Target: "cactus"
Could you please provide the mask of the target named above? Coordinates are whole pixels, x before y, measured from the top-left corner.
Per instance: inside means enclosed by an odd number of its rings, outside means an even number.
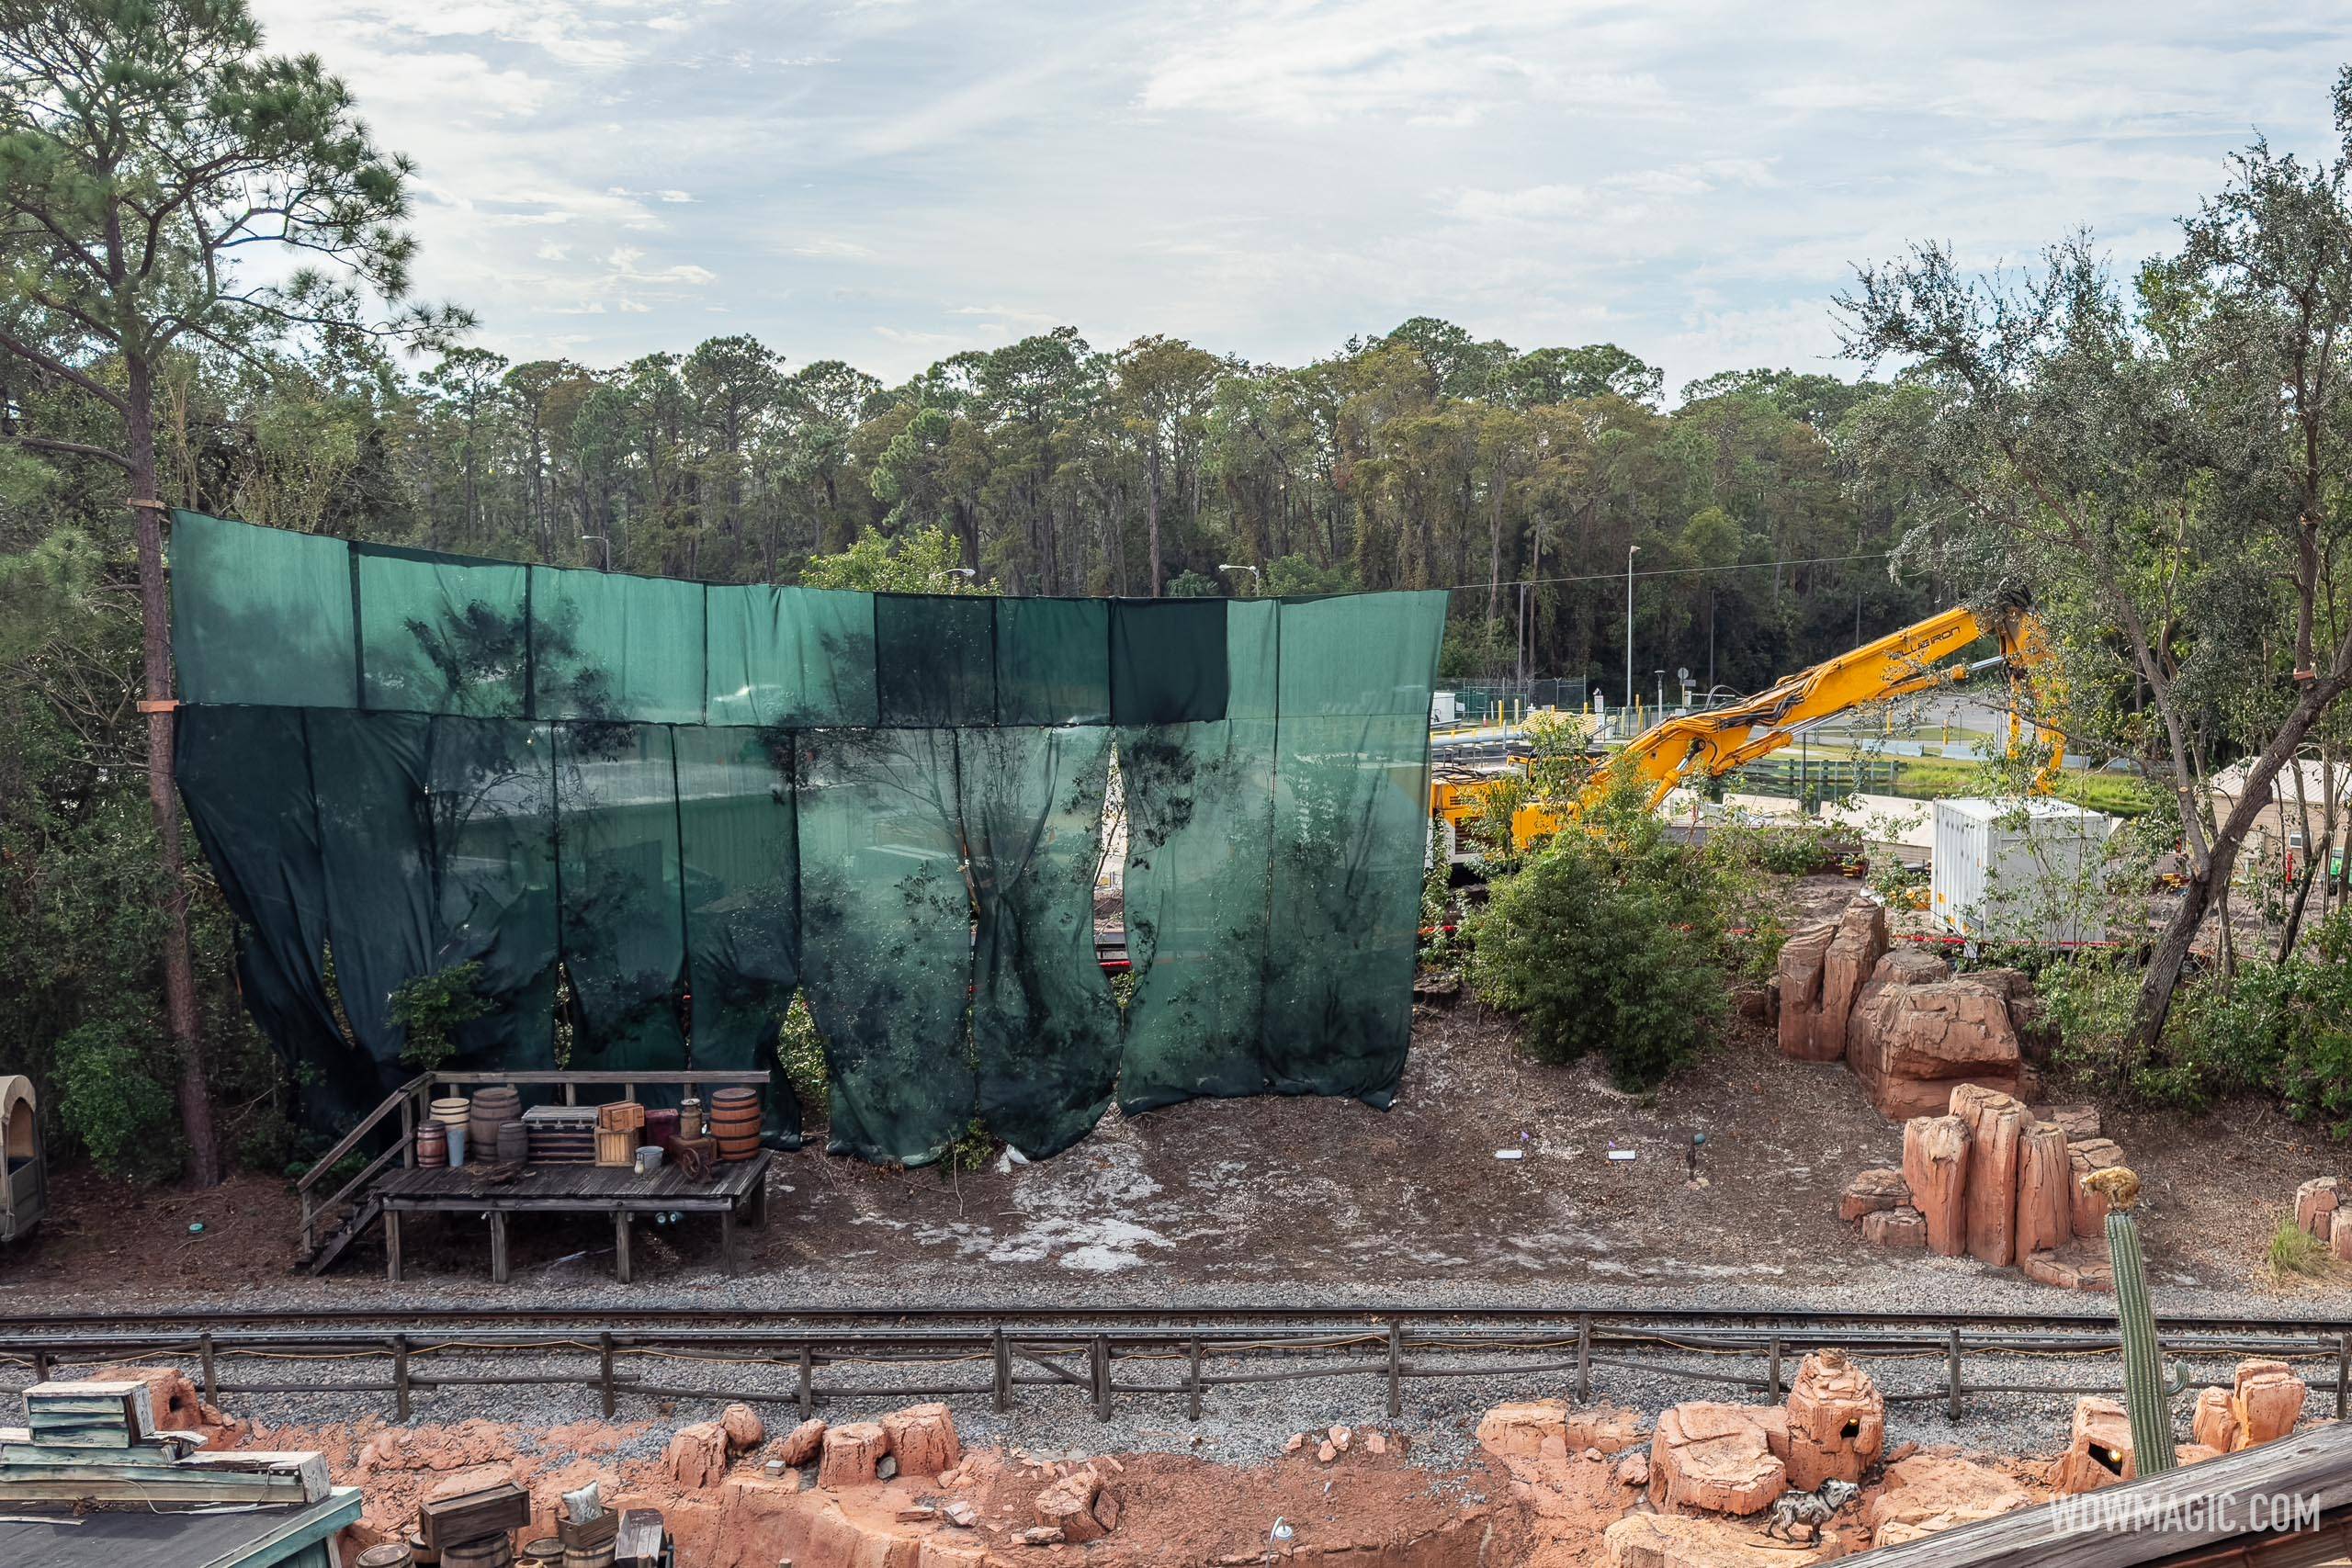
[[[2140,1189],[2136,1175],[2124,1168],[2113,1168],[2086,1178],[2085,1183],[2106,1195],[2110,1207],[2105,1220],[2124,1357],[2127,1411],[2137,1475],[2144,1478],[2173,1469],[2177,1463],[2169,1400],[2182,1383],[2165,1375],[2135,1216],[2132,1211]]]

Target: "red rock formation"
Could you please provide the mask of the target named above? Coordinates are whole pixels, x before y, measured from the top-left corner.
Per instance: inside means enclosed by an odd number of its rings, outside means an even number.
[[[1778,1038],[1783,1055],[1794,1060],[1816,1060],[1813,1054],[1826,953],[1838,932],[1835,924],[1826,922],[1796,931],[1782,942],[1776,973],[1779,997]]]
[[[818,1484],[831,1491],[874,1482],[879,1461],[889,1452],[889,1437],[881,1423],[861,1422],[830,1427],[821,1442]]]
[[[881,1422],[888,1439],[888,1451],[898,1460],[899,1474],[910,1477],[933,1476],[953,1468],[961,1461],[961,1448],[948,1406],[941,1402],[916,1405],[883,1416]]]
[[[1657,1514],[1634,1514],[1611,1524],[1604,1534],[1606,1562],[1615,1568],[1806,1568],[1841,1557],[1846,1550],[1838,1535],[1827,1532],[1817,1545],[1790,1544],[1765,1537],[1754,1527],[1723,1519]]]
[[[2208,1387],[2200,1393],[2192,1428],[2196,1441],[2222,1452],[2235,1451],[2280,1438],[2295,1429],[2308,1397],[2308,1387],[2287,1362],[2250,1358],[2238,1363],[2231,1389]]]
[[[2092,1491],[2117,1482],[2136,1478],[2128,1418],[2120,1401],[2085,1394],[2077,1399],[2069,1447],[2052,1474],[2053,1488],[2061,1494],[2073,1495]]]
[[[1883,1168],[1863,1170],[1849,1180],[1841,1196],[1839,1211],[1839,1220],[1849,1223],[1860,1220],[1864,1215],[1910,1204],[1910,1191],[1900,1170]]]
[[[2035,1251],[2021,1258],[2018,1265],[2028,1278],[2054,1288],[2098,1292],[2113,1292],[2113,1270],[2102,1239],[2077,1237],[2056,1248]]]
[[[730,1403],[723,1409],[718,1422],[725,1434],[730,1450],[740,1452],[757,1447],[764,1439],[765,1432],[762,1420],[749,1405],[740,1403]]]
[[[2109,1206],[2104,1194],[2083,1185],[2084,1179],[2098,1170],[2123,1165],[2122,1150],[2110,1139],[2095,1137],[2070,1143],[2072,1229],[2076,1236],[2085,1238],[2104,1237],[2104,1221]]]
[[[1034,1504],[1035,1516],[1044,1528],[1060,1529],[1063,1540],[1077,1544],[1100,1539],[1109,1532],[1096,1516],[1095,1507],[1102,1486],[1102,1476],[1091,1467],[1081,1467],[1040,1491]]]
[[[1482,1417],[1476,1433],[1479,1443],[1487,1451],[1500,1459],[1541,1457],[1548,1444],[1555,1445],[1560,1455],[1593,1448],[1609,1456],[1639,1446],[1645,1439],[1642,1418],[1636,1412],[1610,1405],[1577,1411],[1562,1399],[1511,1403],[1493,1407]]]
[[[1837,1061],[1846,1055],[1849,1017],[1856,999],[1888,948],[1885,908],[1872,899],[1856,898],[1840,917],[1825,954],[1817,1003],[1809,1025],[1809,1040],[1804,1060]]]
[[[1916,1455],[1887,1465],[1883,1489],[1864,1506],[1863,1518],[1872,1532],[1872,1546],[1886,1546],[2029,1506],[2032,1500],[2027,1491],[2001,1472],[1960,1458]]]
[[[2057,1122],[2038,1121],[2023,1133],[2020,1147],[2014,1249],[2019,1258],[2064,1246],[2074,1236],[2072,1191],[2073,1165],[2065,1135]]]
[[[1786,1467],[1789,1485],[1809,1491],[1832,1478],[1859,1483],[1865,1471],[1877,1462],[1883,1447],[1885,1409],[1883,1396],[1867,1374],[1834,1348],[1805,1356],[1786,1402],[1789,1432]]]
[[[819,1455],[828,1424],[820,1418],[811,1418],[802,1422],[775,1444],[771,1458],[788,1467],[803,1467]]]
[[[1918,1210],[1905,1206],[1864,1215],[1861,1224],[1862,1239],[1868,1244],[1891,1249],[1916,1250],[1927,1248],[1928,1242],[1928,1224]]]
[[[2323,1242],[2331,1240],[2332,1216],[2340,1204],[2342,1195],[2340,1179],[2335,1177],[2323,1177],[2303,1182],[2296,1193],[2296,1222],[2302,1229]]]
[[[684,1490],[717,1485],[727,1476],[729,1450],[726,1430],[717,1422],[699,1422],[682,1427],[673,1433],[664,1460],[672,1481]]]
[[[2339,1260],[2352,1260],[2352,1210],[2340,1207],[2332,1214],[2328,1248],[2331,1256]]]
[[[1970,1135],[1966,1203],[1969,1254],[1986,1263],[2005,1267],[2016,1262],[2016,1213],[2019,1149],[2026,1119],[2025,1107],[2011,1096],[1968,1083],[1951,1090],[1951,1110],[1969,1125]]]
[[[1970,1129],[1962,1118],[1952,1115],[1915,1117],[1905,1124],[1903,1173],[1915,1206],[1923,1217],[1928,1250],[1939,1256],[1958,1256],[1967,1251],[1966,1194],[1969,1173]]]
[[[1652,1444],[1649,1496],[1657,1507],[1683,1506],[1747,1516],[1764,1510],[1787,1486],[1785,1458],[1789,1446],[1786,1411],[1690,1401],[1673,1407],[1660,1416]]]

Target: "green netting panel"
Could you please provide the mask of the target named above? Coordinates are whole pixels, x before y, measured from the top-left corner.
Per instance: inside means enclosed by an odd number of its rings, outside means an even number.
[[[700,583],[535,567],[531,569],[532,666],[537,717],[702,723],[707,685],[704,589]]]
[[[1226,716],[1228,684],[1227,621],[1230,601],[1219,598],[1111,602],[1111,667],[1113,719],[1122,727],[1216,721]]]
[[[348,548],[344,540],[225,522],[192,513],[174,512],[170,546],[172,611],[177,693],[186,704],[354,706],[357,688]]]
[[[324,968],[326,929],[318,822],[310,790],[301,710],[269,707],[184,708],[178,717],[175,767],[198,837],[229,906],[239,919],[238,972],[243,998],[264,1032],[293,1069],[305,1120],[321,1128],[342,1125],[382,1099],[373,1064],[342,1033],[328,1005]]]
[[[406,1032],[390,1019],[390,995],[407,980],[434,972],[441,940],[431,813],[426,790],[433,723],[426,716],[311,709],[306,716],[311,785],[319,819],[329,937],[338,990],[351,1028],[388,1086],[409,1075],[399,1062]]]
[[[1276,604],[1238,601],[1227,621],[1230,716],[1214,723],[1122,728],[1117,733],[1126,833],[1124,894],[1127,950],[1136,985],[1128,1004],[1119,1098],[1123,1111],[1139,1111],[1196,1097],[1227,1097],[1261,1093],[1267,1082],[1261,1037],[1275,735]]]
[[[356,544],[351,549],[358,581],[362,705],[368,708],[498,717],[526,717],[530,649],[528,567],[384,547]]]
[[[862,728],[877,723],[874,597],[870,593],[764,585],[713,586],[707,590],[708,724],[808,728]]]
[[[799,982],[799,925],[797,907],[797,853],[792,770],[793,733],[780,729],[680,728],[673,735],[676,754],[691,997],[691,1050],[695,1068],[774,1070],[781,1020]],[[788,1148],[799,1145],[800,1111],[787,1080],[779,1072],[768,1099],[767,1134]]]
[[[1419,886],[1427,842],[1428,696],[1444,623],[1445,595],[1352,596],[1282,606],[1275,806],[1263,1042],[1271,1079],[1281,1091],[1352,1095],[1383,1108],[1392,1100],[1409,1040],[1411,984],[1417,947]]]
[[[433,958],[436,971],[472,960],[482,964],[479,990],[494,1004],[487,1015],[458,1030],[458,1066],[553,1068],[558,919],[554,840],[554,740],[548,725],[522,721],[441,716],[432,721],[425,764],[439,945]]]
[[[1104,725],[1110,721],[1109,604],[1100,600],[1008,598],[998,603],[996,628],[997,723],[1011,726]]]
[[[1110,1102],[1119,1063],[1118,1016],[1095,955],[1091,906],[1111,735],[1101,728],[1001,728],[963,730],[957,737],[963,814],[974,884],[973,1037],[979,1115],[990,1130],[1033,1158],[1049,1156],[1086,1135]]]
[[[992,596],[934,596],[884,593],[874,595],[876,666],[880,725],[921,728],[987,725],[995,721],[995,612],[1000,601]]]
[[[680,1017],[685,952],[677,783],[669,728],[656,724],[582,721],[555,725],[555,784],[561,953],[577,1012],[569,1066],[577,1070],[676,1069],[686,1057]]]
[[[829,1049],[831,1117],[830,1149],[920,1165],[936,1158],[967,1129],[977,1101],[967,1021],[971,950],[971,903],[962,867],[953,730],[876,729],[808,731],[796,752],[803,972],[811,1011]]]

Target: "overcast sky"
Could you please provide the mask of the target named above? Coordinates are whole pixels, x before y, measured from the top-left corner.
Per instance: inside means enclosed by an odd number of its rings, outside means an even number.
[[[1158,331],[1261,362],[1299,363],[1422,313],[1525,347],[1612,340],[1666,368],[1668,389],[1713,369],[1765,365],[1839,370],[1827,304],[1854,264],[1937,238],[1973,264],[2022,260],[2073,225],[2088,225],[2121,264],[2169,243],[2172,220],[2221,184],[2225,154],[2260,131],[2285,147],[2326,149],[2329,82],[2352,51],[2352,8],[2328,4],[1989,4],[1517,0],[841,0],[821,4],[610,0],[254,0],[274,49],[314,51],[350,83],[381,142],[415,158],[420,292],[473,307],[483,344],[516,357],[564,354],[600,366],[725,333],[752,333],[796,365],[837,356],[893,380],[951,353],[1069,322],[1100,348]]]

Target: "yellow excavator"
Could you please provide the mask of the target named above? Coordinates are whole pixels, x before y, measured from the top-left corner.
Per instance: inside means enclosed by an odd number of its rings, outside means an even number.
[[[1628,772],[1653,807],[1687,776],[1719,777],[1788,745],[1801,728],[1871,702],[1886,701],[1964,682],[1995,668],[2006,669],[2016,690],[2047,669],[2048,648],[2042,627],[2026,608],[2011,606],[1985,618],[1964,607],[1951,609],[1786,678],[1762,693],[1720,708],[1689,713],[1663,720],[1639,734],[1610,760],[1563,813],[1539,803],[1521,806],[1512,814],[1511,833],[1520,848],[1551,835],[1600,803]],[[1449,817],[1475,812],[1481,785],[1453,781],[1432,808]],[[2038,793],[2049,786],[2063,759],[2063,744],[2055,730],[2036,725],[2037,737],[2048,755],[2033,784]],[[1986,637],[1998,643],[1998,656],[1954,665],[1943,661]],[[2015,751],[2023,725],[2014,711],[2009,719],[2009,745]]]

